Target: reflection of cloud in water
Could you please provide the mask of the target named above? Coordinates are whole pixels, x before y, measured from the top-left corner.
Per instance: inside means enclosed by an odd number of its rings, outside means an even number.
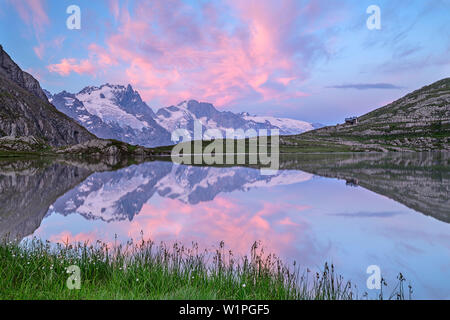
[[[145,234],[158,239],[180,240],[189,242],[194,238],[207,245],[213,238],[217,241],[224,240],[229,247],[241,253],[247,251],[255,240],[262,240],[269,249],[276,250],[288,246],[295,241],[301,241],[307,235],[308,225],[304,220],[296,218],[294,222],[292,215],[306,209],[306,207],[286,203],[278,204],[263,202],[258,205],[243,203],[242,200],[231,197],[216,197],[214,200],[193,205],[185,204],[177,200],[165,199],[156,204],[145,204],[140,212],[130,224],[123,225],[125,233],[130,237],[138,237],[142,229]]]

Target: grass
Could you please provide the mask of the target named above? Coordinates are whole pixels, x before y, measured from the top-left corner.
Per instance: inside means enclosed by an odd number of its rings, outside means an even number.
[[[199,249],[197,243],[188,248],[176,242],[171,248],[163,243],[156,245],[151,241],[128,242],[124,245],[111,245],[98,241],[94,244],[83,243],[71,244],[54,244],[34,238],[20,244],[4,241],[0,245],[0,299],[212,299],[251,300],[266,299],[271,300],[316,299],[350,300],[367,297],[366,295],[358,296],[352,283],[336,275],[333,265],[326,264],[322,271],[314,274],[308,270],[302,276],[296,263],[289,267],[273,254],[266,255],[258,243],[253,244],[250,256],[235,257],[231,251],[227,251],[222,242],[217,249],[210,251]],[[67,273],[67,268],[72,265],[77,265],[80,269],[81,286],[79,290],[69,290],[66,283],[71,275]],[[395,292],[389,298],[404,299],[403,279],[399,278],[399,283]],[[384,298],[382,294],[376,298]]]

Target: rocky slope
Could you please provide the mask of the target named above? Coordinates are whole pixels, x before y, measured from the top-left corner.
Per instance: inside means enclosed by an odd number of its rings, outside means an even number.
[[[27,73],[22,70],[0,46],[0,137],[24,137],[32,136],[46,144],[53,147],[82,143],[95,138],[91,133],[64,114],[56,110],[54,106],[49,103],[45,94],[41,88],[37,80]]]
[[[299,151],[317,148],[323,148],[323,150],[338,151],[411,151],[450,150],[450,78],[446,78],[415,91],[396,101],[384,107],[375,110],[358,118],[358,123],[353,125],[343,124],[331,127],[327,127],[295,136],[283,137],[280,143],[285,146],[285,151]]]

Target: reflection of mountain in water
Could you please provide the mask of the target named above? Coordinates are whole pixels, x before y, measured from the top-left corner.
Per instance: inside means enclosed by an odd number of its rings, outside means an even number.
[[[398,153],[368,154],[361,154],[317,155],[288,156],[281,158],[281,168],[300,170],[322,176],[347,180],[348,185],[359,185],[378,194],[386,196],[417,211],[448,223],[450,222],[450,153]]]
[[[301,172],[280,172],[273,176],[267,176],[261,175],[259,170],[241,167],[227,168],[205,167],[195,167],[176,165],[169,162],[149,162],[139,165],[135,165],[113,172],[95,173],[78,186],[58,199],[53,206],[53,211],[66,215],[71,214],[75,212],[82,215],[88,219],[100,219],[107,222],[125,220],[132,220],[140,211],[143,205],[147,202],[156,194],[160,196],[179,200],[183,202],[195,205],[201,202],[213,200],[220,192],[244,191],[254,187],[269,186],[294,183],[310,179],[313,175]]]
[[[86,169],[73,166],[56,163],[40,161],[14,161],[16,162],[0,163],[0,237],[10,236],[13,239],[19,239],[34,232],[39,226],[42,220],[46,214],[50,205],[61,195],[75,186],[85,179],[92,172]]]
[[[192,205],[212,200],[221,192],[246,191],[252,188],[285,185],[310,180],[313,174],[347,180],[349,185],[358,185],[390,198],[420,212],[446,222],[450,222],[450,175],[450,154],[358,154],[289,156],[280,160],[281,169],[277,175],[267,176],[261,175],[259,170],[242,167],[195,167],[176,165],[169,162],[151,162],[125,167],[126,163],[121,164],[113,159],[100,163],[88,164],[75,161],[59,160],[0,161],[0,236],[7,235],[19,238],[33,233],[39,226],[44,216],[55,212],[65,215],[77,213],[89,219],[99,219],[107,222],[125,220],[131,220],[140,212],[143,205],[156,195],[178,200]]]
[[[93,163],[71,159],[35,159],[31,160],[17,159],[0,161],[0,240],[7,236],[11,239],[20,239],[33,233],[40,225],[42,220],[48,212],[49,208],[59,197],[79,184],[94,172],[106,171],[125,166],[128,161],[114,158],[106,158]]]

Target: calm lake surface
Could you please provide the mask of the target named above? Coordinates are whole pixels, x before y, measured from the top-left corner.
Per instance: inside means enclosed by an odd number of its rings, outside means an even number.
[[[243,167],[209,167],[177,165],[167,161],[156,161],[128,166],[116,163],[110,159],[97,163],[85,163],[73,160],[53,159],[0,161],[0,236],[8,235],[21,239],[36,237],[53,241],[94,241],[99,239],[113,243],[116,234],[119,241],[125,242],[130,239],[150,238],[158,243],[180,241],[189,246],[193,240],[203,247],[216,248],[224,240],[227,248],[238,254],[247,255],[253,242],[260,240],[268,252],[275,253],[287,262],[296,262],[317,272],[327,262],[334,262],[337,272],[357,285],[362,294],[365,290],[373,297],[377,292],[366,288],[367,266],[378,265],[390,286],[395,286],[397,273],[401,271],[414,288],[413,297],[421,299],[450,298],[450,155],[445,153],[405,154],[386,154],[299,155],[282,157],[280,163],[281,169],[272,176],[262,175],[259,169]]]

